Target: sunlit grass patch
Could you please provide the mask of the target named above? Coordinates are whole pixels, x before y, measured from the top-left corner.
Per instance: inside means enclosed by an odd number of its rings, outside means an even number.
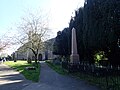
[[[56,65],[50,62],[51,61],[46,61],[46,62],[48,65],[50,67],[58,73],[63,75],[67,75],[68,73],[60,66],[62,65]]]
[[[37,68],[34,63],[34,62],[30,64],[27,63],[27,61],[18,61],[16,62],[12,61],[9,61],[5,62],[5,64],[18,71],[24,75],[26,79],[30,80],[34,82],[38,82],[39,81],[40,69],[40,65],[39,63]],[[26,67],[35,67],[35,70],[27,70]]]

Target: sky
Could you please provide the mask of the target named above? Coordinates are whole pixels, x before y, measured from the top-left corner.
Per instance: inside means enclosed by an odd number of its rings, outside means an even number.
[[[0,0],[0,39],[4,37],[5,34],[9,35],[13,35],[16,34],[16,30],[15,28],[16,24],[20,22],[21,18],[21,17],[25,16],[25,15],[27,11],[31,12],[38,11],[42,10],[42,12],[47,14],[49,18],[49,27],[52,31],[51,30],[52,34],[52,37],[55,37],[57,33],[57,31],[61,31],[62,30],[66,27],[68,27],[68,26],[71,16],[73,16],[74,11],[78,9],[79,7],[83,6],[84,2],[84,0]],[[9,53],[9,54],[13,51],[11,50],[12,51],[8,50],[5,51]]]

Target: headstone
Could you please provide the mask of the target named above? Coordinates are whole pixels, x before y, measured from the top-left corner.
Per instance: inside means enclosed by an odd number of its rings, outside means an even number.
[[[25,67],[26,70],[35,70],[37,69],[33,66],[28,66],[30,67]]]

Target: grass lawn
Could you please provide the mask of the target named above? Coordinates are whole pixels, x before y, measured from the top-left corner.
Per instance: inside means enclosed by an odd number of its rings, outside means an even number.
[[[11,61],[7,61],[3,64],[5,64],[18,71],[24,75],[26,79],[30,80],[34,82],[38,82],[39,81],[40,69],[40,64],[38,64],[38,69],[35,65],[35,63],[29,64],[28,65],[27,61],[16,61],[18,62]],[[25,68],[30,66],[32,66],[36,67],[36,70],[28,70]]]
[[[61,65],[56,65],[49,61],[46,61],[46,62],[48,65],[49,66],[58,73],[64,75],[70,75],[71,77],[71,75],[75,77],[76,78],[77,78],[87,81],[91,84],[96,85],[101,87],[101,89],[106,90],[109,88],[112,88],[108,90],[110,90],[120,90],[120,76],[116,77],[115,76],[107,77],[107,79],[109,83],[108,82],[109,87],[107,87],[106,77],[99,77],[91,75],[86,74],[81,72],[73,73],[69,73],[62,68]],[[117,84],[117,85],[114,83],[115,81]],[[117,77],[117,82],[116,80]],[[112,86],[115,85],[114,87]]]
[[[47,65],[57,72],[58,73],[63,75],[67,75],[68,74],[67,71],[64,71],[66,70],[62,68],[61,65],[56,65],[50,62],[51,61],[46,61]]]

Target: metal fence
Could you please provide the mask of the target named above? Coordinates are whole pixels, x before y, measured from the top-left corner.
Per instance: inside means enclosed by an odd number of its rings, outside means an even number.
[[[107,90],[120,90],[120,66],[114,66],[110,65],[106,66],[103,66],[99,64],[91,64],[84,62],[79,63],[78,65],[70,64],[64,62],[63,64],[62,62],[62,67],[66,69],[68,69],[68,71],[77,72],[75,71],[79,72],[79,76],[88,80],[92,82],[94,82],[102,87]]]

